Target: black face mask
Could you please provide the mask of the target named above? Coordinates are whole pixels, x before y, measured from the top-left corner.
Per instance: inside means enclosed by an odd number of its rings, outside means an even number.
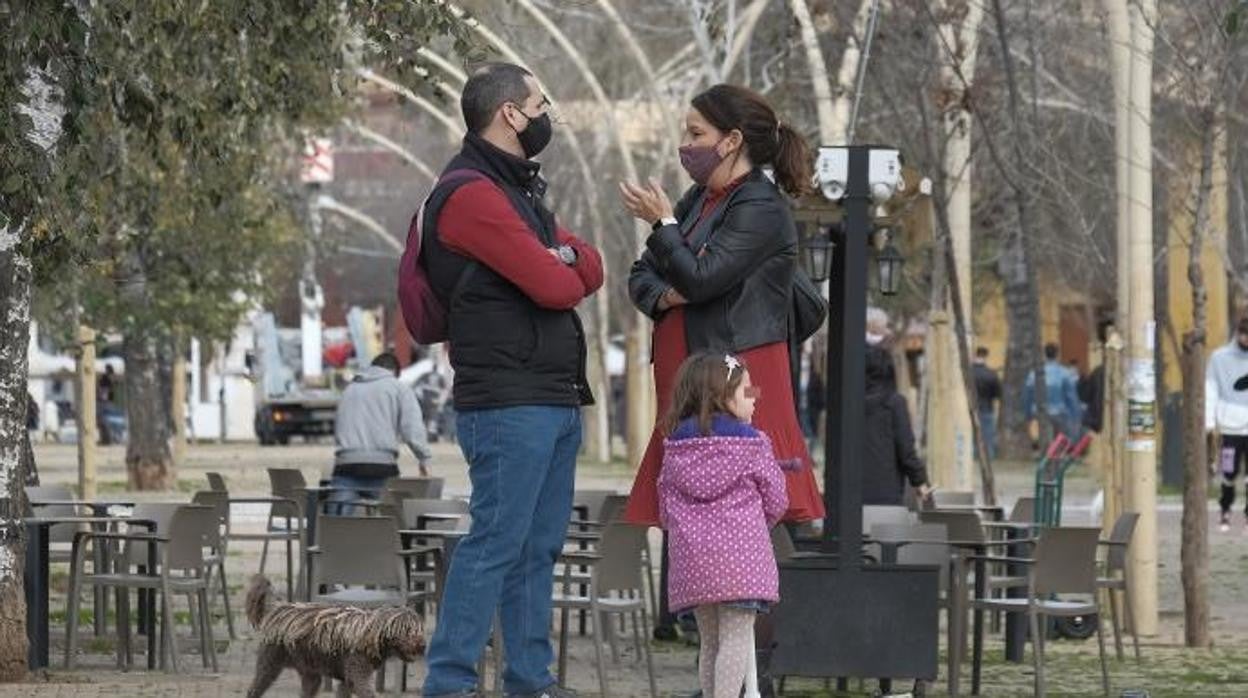
[[[539,116],[532,117],[520,110],[528,120],[528,124],[523,131],[517,131],[517,136],[525,157],[531,159],[543,151],[552,139],[553,133],[553,125],[549,113],[544,113]]]

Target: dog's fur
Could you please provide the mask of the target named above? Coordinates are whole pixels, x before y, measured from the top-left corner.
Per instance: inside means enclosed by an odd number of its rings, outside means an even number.
[[[251,580],[245,602],[246,616],[252,627],[258,630],[260,643],[255,676],[247,694],[248,698],[260,698],[285,668],[293,668],[301,676],[303,697],[315,697],[325,677],[340,680],[337,696],[345,698],[353,694],[366,698],[374,697],[371,682],[374,673],[388,658],[397,657],[406,662],[413,662],[425,650],[421,616],[411,608],[390,607],[377,609],[364,609],[326,604],[275,602],[271,583],[265,577],[257,575]]]

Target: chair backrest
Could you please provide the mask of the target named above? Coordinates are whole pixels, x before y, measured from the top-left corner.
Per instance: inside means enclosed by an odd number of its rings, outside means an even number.
[[[1128,549],[1139,518],[1138,512],[1124,512],[1119,516],[1111,530],[1109,538],[1113,545],[1108,546],[1106,561],[1109,573],[1125,570]]]
[[[405,528],[415,528],[419,526],[419,517],[425,514],[446,514],[467,515],[469,503],[462,500],[422,499],[405,499],[403,503],[403,517],[402,522]]]
[[[887,524],[894,525],[904,525],[916,523],[916,516],[904,506],[874,505],[864,505],[862,509],[862,531],[870,532],[874,526]]]
[[[66,485],[44,485],[40,486],[29,486],[25,487],[25,492],[28,500],[34,502],[60,500],[71,500],[75,499],[74,495],[70,487]]]
[[[926,524],[940,524],[946,527],[948,540],[958,542],[981,543],[986,541],[980,515],[973,511],[949,511],[931,510],[920,512],[919,517],[920,522]]]
[[[948,506],[971,506],[975,505],[975,491],[942,490],[938,489],[933,491],[932,496],[932,500],[934,505],[937,509]]]
[[[293,500],[294,505],[283,502],[272,505],[273,516],[278,517],[290,516],[295,517],[301,515],[299,503],[303,501],[304,494],[302,490],[306,487],[306,481],[301,471],[293,468],[267,468],[270,483],[272,496]]]
[[[214,472],[207,472],[206,475],[210,490],[224,492],[228,491],[228,489],[224,478],[220,473]]]
[[[397,524],[391,517],[320,516],[318,520],[317,538],[320,552],[313,560],[317,585],[373,586],[403,589],[402,564],[399,557],[400,543]]]
[[[387,480],[385,487],[386,491],[407,495],[403,498],[434,499],[440,499],[442,494],[445,482],[444,478],[426,477],[396,477]]]
[[[1020,497],[1015,503],[1012,509],[1009,517],[1009,521],[1015,523],[1033,523],[1035,519],[1035,497]]]
[[[622,591],[639,590],[643,589],[643,578],[641,557],[643,548],[647,543],[647,528],[617,522],[608,524],[602,530],[602,537],[597,547],[601,558],[592,569],[599,595],[612,591]]]
[[[584,507],[586,518],[596,521],[603,521],[600,517],[605,500],[609,497],[616,494],[616,490],[602,489],[577,489],[574,493],[574,507]],[[574,511],[574,517],[579,517],[579,513]]]
[[[949,538],[947,528],[944,524],[877,524],[868,531],[872,539],[881,542],[909,541],[910,543],[899,548],[897,554],[897,564],[926,565],[937,565],[940,569],[939,578],[940,590],[944,592],[948,587],[952,551],[947,542]]]
[[[219,518],[214,506],[192,505],[180,505],[172,512],[165,534],[169,539],[165,546],[164,571],[175,571],[192,572],[197,575],[204,570],[204,551],[215,547],[212,541],[219,536]]]
[[[211,542],[214,549],[219,549],[223,541],[227,539],[230,531],[230,509],[228,493],[221,491],[209,490],[196,492],[192,499],[192,504],[212,507],[218,519],[218,537]]]
[[[1097,566],[1097,552],[1100,529],[1095,527],[1053,527],[1042,530],[1034,552],[1034,567],[1035,593],[1040,596],[1064,593],[1094,594],[1096,590]]]
[[[622,520],[623,514],[628,502],[629,496],[624,494],[611,494],[604,499],[601,507],[598,513],[598,520],[602,523],[610,523]]]

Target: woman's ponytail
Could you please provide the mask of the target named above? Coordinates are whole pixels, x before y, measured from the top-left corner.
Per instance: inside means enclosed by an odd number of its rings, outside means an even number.
[[[779,186],[793,197],[799,197],[808,193],[812,190],[813,167],[811,150],[802,135],[785,123],[779,122],[777,128],[778,147],[773,163],[776,181]]]

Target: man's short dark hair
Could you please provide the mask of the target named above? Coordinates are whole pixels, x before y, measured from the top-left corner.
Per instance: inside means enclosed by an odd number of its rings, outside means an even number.
[[[1059,354],[1059,346],[1055,343],[1049,343],[1044,346],[1044,353],[1047,360],[1056,360]]]
[[[1248,314],[1244,314],[1246,315],[1241,316],[1237,324],[1237,333],[1241,335],[1248,335]]]
[[[383,352],[374,358],[370,365],[386,369],[396,374],[399,372],[400,366],[398,359],[393,353],[387,352]]]
[[[467,130],[472,133],[479,134],[489,125],[495,112],[504,104],[510,102],[521,104],[531,95],[529,86],[524,79],[532,75],[528,70],[515,64],[500,62],[492,62],[483,65],[472,73],[464,86],[461,97],[461,109]]]
[[[980,346],[976,350],[976,357],[982,359],[988,357],[989,351],[987,347]]]

